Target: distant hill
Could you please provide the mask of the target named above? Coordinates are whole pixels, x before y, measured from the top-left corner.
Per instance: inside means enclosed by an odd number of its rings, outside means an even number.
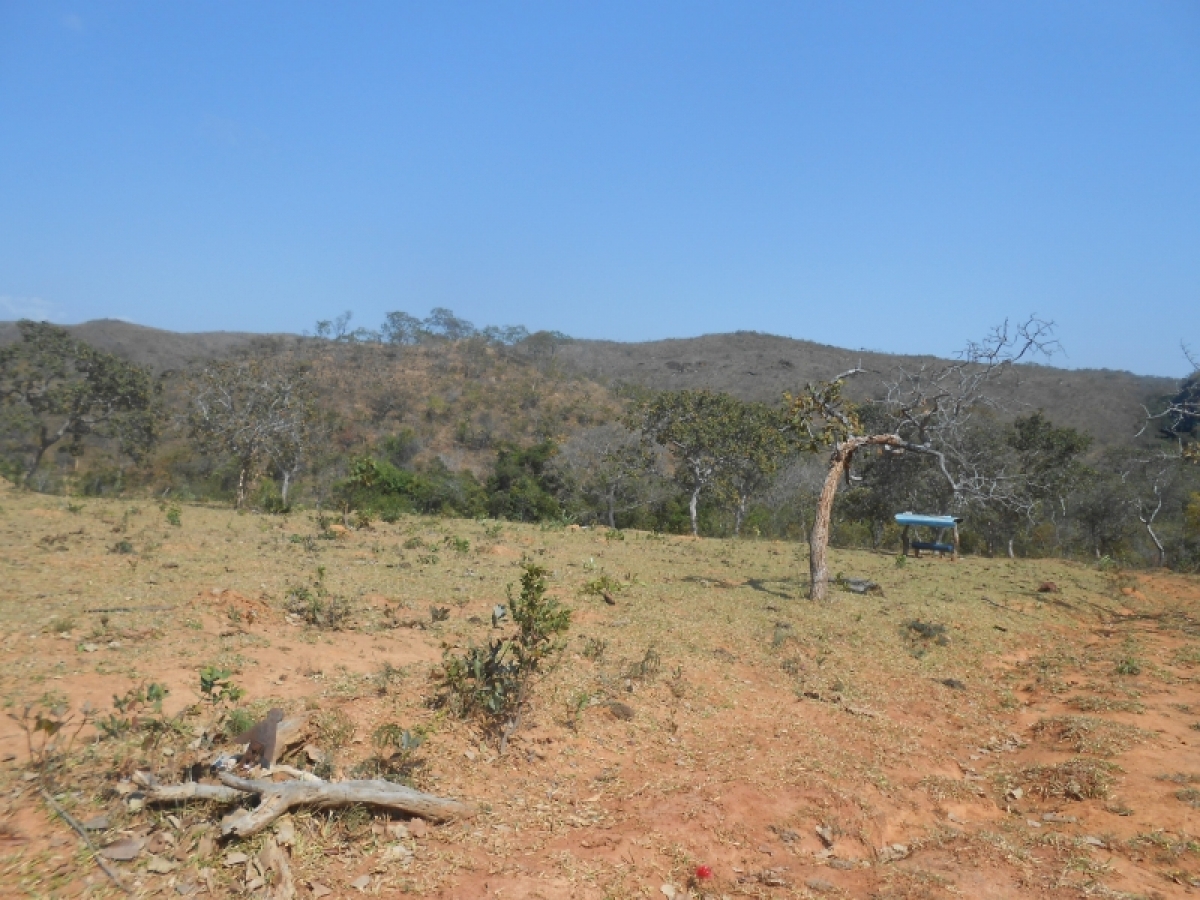
[[[118,355],[158,372],[185,368],[195,361],[220,357],[265,339],[275,339],[291,342],[297,340],[296,336],[229,332],[176,333],[112,319],[101,319],[65,327],[76,337],[98,348]],[[19,339],[15,322],[0,322],[0,346]]]
[[[560,351],[560,359],[581,373],[600,380],[674,390],[706,387],[750,400],[776,402],[785,391],[795,392],[807,383],[829,378],[858,365],[872,373],[852,378],[846,393],[859,400],[876,395],[880,386],[879,376],[901,365],[909,369],[940,362],[933,356],[906,356],[847,350],[811,342],[753,332],[736,333],[638,343],[574,340]],[[1043,409],[1053,421],[1091,434],[1099,444],[1124,443],[1136,432],[1144,403],[1179,390],[1176,380],[1112,370],[1070,370],[1044,365],[1019,365],[997,384],[993,393],[1000,402],[1015,412]]]
[[[934,357],[903,356],[842,349],[812,342],[752,332],[637,343],[587,340],[569,340],[558,350],[559,361],[578,374],[610,385],[631,384],[657,389],[709,388],[749,399],[776,402],[784,391],[796,391],[808,382],[828,378],[857,364],[880,375],[900,365],[911,368],[939,361]],[[1071,370],[1043,365],[1020,365],[995,389],[996,398],[1014,411],[1043,409],[1054,422],[1090,433],[1101,446],[1131,440],[1142,412],[1142,405],[1178,389],[1176,380],[1112,370]],[[94,345],[160,371],[178,369],[260,343],[265,350],[301,340],[298,336],[226,332],[175,333],[116,320],[98,320],[68,327],[73,334]],[[856,378],[849,388],[849,395],[862,399],[876,394],[880,382],[874,374]],[[15,323],[0,323],[0,346],[17,338]]]

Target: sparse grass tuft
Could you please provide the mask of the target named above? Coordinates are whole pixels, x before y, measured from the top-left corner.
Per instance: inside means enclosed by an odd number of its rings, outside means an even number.
[[[1108,797],[1114,784],[1113,774],[1121,770],[1114,764],[1082,757],[1077,757],[1061,763],[1028,767],[1020,771],[1017,781],[1027,794],[1044,799],[1104,799]]]
[[[1068,706],[1081,712],[1114,712],[1145,713],[1145,706],[1136,700],[1115,698],[1106,696],[1078,695],[1072,697],[1065,701]]]
[[[1035,735],[1050,742],[1067,744],[1076,753],[1107,757],[1122,753],[1135,743],[1145,739],[1149,735],[1133,726],[1089,716],[1057,716],[1038,720],[1032,728]]]

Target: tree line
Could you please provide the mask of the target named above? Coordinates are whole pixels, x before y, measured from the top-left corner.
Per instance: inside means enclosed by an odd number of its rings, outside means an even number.
[[[453,454],[427,452],[407,425],[369,439],[347,437],[346,413],[322,395],[316,362],[330,350],[351,353],[361,344],[392,352],[428,353],[444,369],[452,358],[466,380],[505,360],[529,373],[511,407],[537,418],[540,384],[564,378],[552,362],[564,335],[509,327],[478,328],[443,308],[424,318],[390,312],[379,331],[350,329],[350,313],[319,323],[300,353],[258,352],[203,363],[188,371],[162,377],[75,339],[65,330],[45,323],[20,322],[20,340],[0,350],[0,468],[10,480],[38,490],[52,486],[52,471],[76,467],[90,451],[121,459],[124,471],[205,465],[224,474],[218,494],[241,506],[284,512],[298,502],[337,509],[353,524],[419,513],[645,528],[671,532],[789,537],[808,541],[813,594],[821,597],[830,580],[824,549],[830,544],[885,549],[896,543],[895,512],[911,510],[964,516],[963,550],[991,554],[1088,556],[1196,569],[1200,561],[1200,371],[1192,373],[1172,396],[1160,398],[1121,449],[1096,452],[1088,435],[1052,422],[1038,410],[1000,410],[989,390],[1016,365],[1055,349],[1052,327],[1035,319],[995,329],[951,361],[880,373],[854,369],[804,387],[776,404],[754,403],[709,390],[651,392],[621,388],[607,411],[576,410],[574,421],[539,421],[534,440],[482,440],[470,422],[459,422],[453,441],[474,451],[492,453],[485,471],[453,465]],[[842,393],[849,379],[873,380],[873,399],[851,404]],[[380,390],[371,402],[386,404],[388,391]],[[138,489],[121,481],[109,489]]]

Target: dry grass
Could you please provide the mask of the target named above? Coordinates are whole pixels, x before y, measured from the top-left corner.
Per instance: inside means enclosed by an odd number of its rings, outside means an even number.
[[[213,870],[218,896],[245,891],[245,871],[193,857],[220,812],[203,806],[134,811],[114,792],[120,778],[145,767],[170,780],[221,748],[203,742],[234,708],[254,715],[274,706],[311,713],[308,741],[333,761],[290,755],[290,764],[354,773],[379,754],[370,737],[388,722],[426,735],[410,772],[417,787],[482,803],[476,821],[443,827],[404,864],[384,861],[392,842],[380,818],[359,810],[297,813],[292,863],[298,880],[318,880],[347,895],[352,878],[374,871],[371,892],[483,896],[485,882],[511,896],[648,896],[666,880],[686,884],[689,863],[710,862],[725,880],[716,891],[770,894],[771,885],[736,881],[735,867],[749,873],[788,864],[801,897],[807,877],[858,878],[864,895],[927,896],[966,890],[948,871],[915,859],[912,874],[878,864],[843,875],[817,859],[816,825],[841,822],[837,852],[874,861],[883,843],[907,843],[913,856],[945,854],[999,873],[1008,865],[1033,866],[1015,836],[998,833],[994,852],[982,845],[984,785],[1010,770],[1031,798],[1103,798],[1113,788],[1117,767],[1084,757],[1056,766],[1030,767],[1020,728],[1011,697],[1038,672],[1062,684],[1095,677],[1112,662],[1079,650],[1071,611],[1049,605],[1020,616],[978,601],[983,592],[1004,606],[1019,604],[1041,580],[1052,580],[1105,602],[1103,574],[1062,562],[912,560],[900,570],[886,554],[834,551],[834,570],[884,583],[884,598],[839,592],[835,602],[817,607],[805,601],[795,545],[769,541],[694,540],[630,532],[617,541],[598,531],[412,517],[330,539],[310,514],[270,517],[190,504],[175,527],[155,504],[55,498],[0,491],[0,571],[15,602],[0,605],[0,700],[16,710],[54,691],[93,701],[108,716],[112,696],[153,681],[167,685],[166,715],[181,715],[181,733],[138,730],[97,741],[86,731],[70,766],[70,807],[82,818],[103,812],[117,829],[172,829],[193,853],[177,876],[200,864]],[[525,719],[504,757],[476,726],[428,705],[443,645],[460,648],[495,637],[490,613],[519,575],[522,556],[551,570],[550,592],[574,610],[566,650],[534,688]],[[350,613],[341,631],[316,627],[287,612],[289,588],[319,585],[325,596],[345,598]],[[34,810],[24,777],[23,738],[0,720],[1,749],[20,751],[19,765],[0,766],[0,819]],[[1043,735],[1110,747],[1139,733],[1108,729],[1080,715],[1044,721]],[[0,847],[0,870],[11,864],[31,893],[50,890],[48,858]],[[204,665],[225,669],[246,695],[234,703],[200,701],[197,674]],[[613,607],[584,589],[605,574],[624,586]],[[913,622],[942,624],[947,641],[921,640],[922,654],[913,654]],[[880,835],[898,805],[908,810],[901,835]],[[144,860],[124,867],[156,890],[170,886],[144,870]],[[135,554],[110,554],[116,527],[134,546]],[[946,812],[962,807],[973,825],[946,827]],[[47,552],[40,539],[65,533],[67,550]],[[800,835],[784,848],[773,825]],[[775,857],[742,861],[762,845]],[[925,838],[944,827],[945,846]],[[979,769],[956,774],[951,759]]]
[[[1145,706],[1140,701],[1129,699],[1124,699],[1108,696],[1084,695],[1076,695],[1066,700],[1066,705],[1073,709],[1086,713],[1101,712],[1121,712],[1141,714],[1145,712]]]
[[[1069,715],[1044,718],[1036,722],[1032,729],[1035,736],[1052,743],[1065,744],[1075,753],[1106,757],[1114,756],[1124,752],[1133,745],[1148,738],[1150,734],[1132,726],[1092,716],[1073,716]]]
[[[1068,799],[1072,800],[1103,799],[1108,797],[1114,784],[1114,775],[1121,770],[1114,764],[1081,757],[1077,757],[1061,763],[1028,767],[1022,770],[1016,780],[1028,795],[1045,799]]]

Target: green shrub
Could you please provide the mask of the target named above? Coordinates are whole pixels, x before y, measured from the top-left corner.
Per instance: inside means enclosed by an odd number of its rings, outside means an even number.
[[[514,597],[511,584],[508,591],[509,609],[516,632],[490,641],[483,647],[472,646],[460,655],[448,648],[444,650],[442,674],[442,701],[463,717],[479,715],[493,728],[511,730],[515,725],[533,677],[548,659],[559,652],[564,645],[559,636],[568,630],[572,612],[555,599],[545,596],[547,569],[528,563],[523,566],[520,594]]]

